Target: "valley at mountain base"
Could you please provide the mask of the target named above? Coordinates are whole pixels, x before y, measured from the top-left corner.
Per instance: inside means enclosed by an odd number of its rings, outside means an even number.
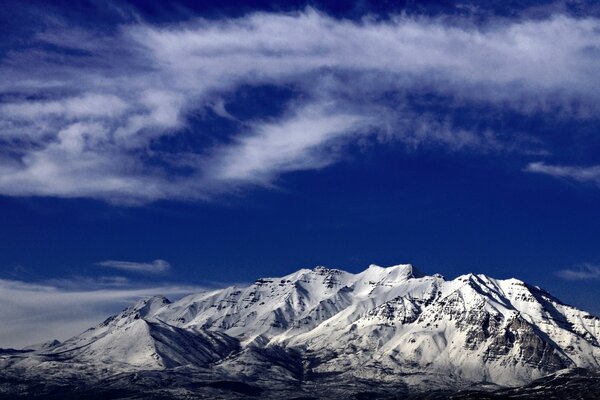
[[[505,398],[509,397],[546,398],[595,398],[598,389],[600,362],[600,318],[560,302],[544,290],[515,279],[498,280],[482,275],[467,274],[448,281],[439,275],[426,276],[408,263],[385,268],[373,265],[358,274],[321,267],[302,269],[285,277],[260,279],[245,287],[232,287],[191,295],[173,303],[161,296],[146,299],[63,343],[51,342],[23,350],[0,351],[0,398],[47,398],[281,398]]]
[[[55,379],[29,380],[14,376],[11,378],[5,375],[0,380],[0,400],[93,400],[160,399],[169,400],[192,399],[282,399],[297,400],[342,399],[360,400],[367,399],[394,400],[479,400],[522,399],[545,400],[583,399],[600,399],[600,373],[583,369],[574,369],[551,375],[517,388],[490,390],[479,389],[458,391],[435,389],[428,391],[407,392],[403,386],[381,387],[377,384],[359,383],[353,384],[331,381],[327,382],[284,385],[271,382],[251,382],[215,380],[212,376],[196,375],[196,371],[184,369],[180,371],[145,371],[133,374],[125,374],[93,384],[82,380]]]

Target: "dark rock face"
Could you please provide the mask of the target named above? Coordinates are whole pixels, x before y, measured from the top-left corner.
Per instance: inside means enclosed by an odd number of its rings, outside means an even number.
[[[517,315],[501,332],[493,337],[493,341],[486,350],[486,360],[493,360],[509,354],[514,347],[519,348],[519,354],[510,360],[515,363],[521,363],[538,368],[549,373],[572,366],[572,362],[558,350],[558,348],[548,339],[543,338],[546,336],[530,324],[521,317]]]
[[[397,297],[392,300],[385,303],[369,312],[367,316],[380,318],[390,324],[409,324],[415,322],[422,311],[422,310],[418,300],[405,297]]]
[[[500,327],[503,321],[502,315],[492,314],[486,311],[482,302],[480,306],[466,313],[460,320],[460,326],[458,321],[456,326],[459,328],[463,326],[467,327],[466,332],[467,337],[466,342],[466,348],[470,350],[475,350],[481,346],[491,337],[495,337],[498,333]]]

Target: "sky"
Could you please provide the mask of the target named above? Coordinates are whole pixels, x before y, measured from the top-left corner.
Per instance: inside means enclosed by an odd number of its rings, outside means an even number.
[[[600,315],[600,7],[592,1],[476,1],[332,2],[247,2],[37,1],[4,1],[0,18],[0,336],[0,347],[19,347],[53,338],[64,340],[144,296],[163,293],[169,297],[291,273],[299,268],[323,265],[358,273],[372,263],[384,266],[410,262],[426,273],[440,273],[449,279],[470,272],[501,278],[515,277],[544,288],[567,303]]]

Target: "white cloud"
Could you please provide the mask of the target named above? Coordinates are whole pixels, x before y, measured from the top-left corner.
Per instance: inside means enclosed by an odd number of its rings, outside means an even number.
[[[557,274],[561,278],[569,280],[593,280],[600,279],[600,266],[596,265],[588,264],[584,264],[576,268],[565,269],[558,271]]]
[[[93,281],[89,280],[59,281],[37,284],[11,280],[0,279],[0,321],[9,322],[0,324],[0,347],[10,347],[17,348],[54,339],[65,340],[99,323],[109,316],[132,304],[140,298],[152,295],[164,295],[173,299],[187,294],[199,292],[206,289],[197,286],[175,285],[146,286],[142,287],[132,285],[122,278],[113,277]]]
[[[191,24],[157,29],[149,26],[134,27],[128,31],[135,41],[147,47],[164,67],[178,72],[175,81],[202,89],[221,82],[232,83],[239,79],[273,80],[322,68],[337,68],[360,71],[376,71],[395,74],[410,74],[421,79],[427,76],[463,83],[510,84],[525,84],[524,91],[535,86],[546,88],[574,88],[578,91],[593,94],[598,85],[592,69],[600,62],[586,50],[597,46],[599,21],[595,19],[575,19],[559,16],[539,21],[524,21],[490,26],[479,29],[472,26],[452,26],[439,19],[397,17],[388,22],[376,22],[368,20],[359,23],[335,20],[313,11],[296,14],[278,14],[258,13],[239,19],[220,21],[199,20]],[[592,87],[587,86],[584,77],[591,78]],[[199,80],[197,73],[204,73]]]
[[[579,182],[588,182],[600,185],[600,165],[587,167],[563,166],[548,165],[548,164],[541,162],[535,162],[528,165],[525,170],[529,172],[544,174],[559,178],[570,179]]]
[[[255,182],[268,184],[274,176],[289,171],[320,168],[333,162],[335,156],[330,152],[324,151],[324,147],[332,144],[336,139],[358,133],[365,129],[369,123],[375,124],[370,117],[341,113],[321,105],[313,105],[300,110],[288,118],[271,123],[254,124],[247,135],[241,135],[236,138],[236,143],[220,149],[209,159],[208,174],[215,181],[230,181]]]
[[[50,101],[24,101],[5,105],[0,108],[0,112],[13,117],[26,119],[52,116],[56,116],[69,119],[87,117],[114,117],[123,113],[127,108],[127,104],[121,99],[113,95],[103,95],[94,93],[90,93],[82,96]]]
[[[169,270],[171,267],[170,263],[164,260],[157,259],[151,262],[136,262],[126,261],[108,260],[96,263],[99,266],[133,272],[148,273],[163,273]]]
[[[403,96],[423,90],[438,92],[460,101],[486,102],[493,107],[508,108],[522,112],[562,113],[574,118],[594,118],[600,111],[600,58],[597,50],[600,39],[600,20],[593,18],[570,18],[565,16],[482,25],[450,24],[441,19],[396,16],[385,22],[368,19],[358,22],[337,20],[309,9],[305,12],[289,14],[258,13],[235,19],[199,20],[159,27],[146,24],[124,26],[113,37],[93,32],[76,32],[87,39],[80,43],[67,31],[47,32],[37,37],[56,46],[85,50],[86,57],[29,50],[12,52],[2,61],[0,90],[14,94],[0,108],[0,194],[18,196],[92,197],[114,202],[138,203],[161,199],[205,198],[249,184],[271,185],[280,174],[295,170],[322,168],[337,159],[340,144],[370,136],[383,140],[398,140],[413,148],[431,144],[482,152],[507,147],[491,132],[455,128],[441,116],[424,116],[401,105]],[[164,153],[152,146],[158,138],[194,129],[188,125],[188,115],[198,109],[211,109],[218,115],[241,124],[233,139],[199,150]],[[259,121],[242,120],[228,111],[223,99],[243,85],[293,85],[299,93],[282,117]],[[399,101],[387,106],[381,99],[385,93],[395,93]],[[172,172],[185,165],[186,175]]]

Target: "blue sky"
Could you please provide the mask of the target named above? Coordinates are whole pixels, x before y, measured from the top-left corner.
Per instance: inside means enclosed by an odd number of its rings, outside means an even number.
[[[356,272],[373,263],[384,265],[411,262],[426,272],[452,277],[472,271],[500,278],[516,277],[543,287],[566,302],[599,314],[600,244],[600,8],[592,2],[489,2],[485,7],[469,1],[376,3],[308,2],[163,2],[149,7],[145,2],[4,2],[0,27],[0,296],[9,304],[1,319],[15,321],[13,330],[0,331],[0,346],[21,345],[43,337],[22,335],[32,327],[52,324],[45,334],[64,338],[141,295],[160,291],[177,297],[185,292],[288,273],[302,267],[324,265]],[[64,313],[51,310],[78,302],[81,313]]]

